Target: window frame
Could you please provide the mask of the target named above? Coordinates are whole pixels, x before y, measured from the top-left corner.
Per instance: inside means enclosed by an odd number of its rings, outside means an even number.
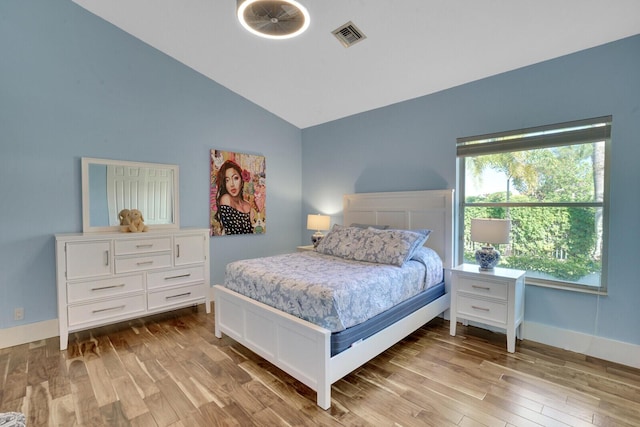
[[[526,284],[595,294],[606,295],[608,287],[608,248],[609,226],[609,186],[612,116],[603,116],[594,118],[503,132],[458,138],[457,143],[458,193],[459,200],[458,223],[457,256],[459,260],[464,260],[465,212],[466,207],[523,207],[528,208],[577,207],[602,208],[602,236],[600,286],[583,285],[559,279],[546,279],[526,276]],[[539,202],[467,203],[465,183],[466,177],[466,158],[508,152],[523,151],[572,145],[593,143],[604,141],[604,167],[603,200],[590,202],[553,202],[547,203]]]

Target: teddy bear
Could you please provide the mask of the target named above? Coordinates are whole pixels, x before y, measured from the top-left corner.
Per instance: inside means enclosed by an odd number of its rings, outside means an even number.
[[[118,215],[120,223],[120,225],[128,225],[128,217],[130,210],[125,208],[120,211]]]
[[[143,232],[150,229],[144,223],[144,218],[141,212],[137,209],[132,209],[127,213],[126,220],[129,225],[124,225],[120,226],[120,230],[126,232],[136,233]]]

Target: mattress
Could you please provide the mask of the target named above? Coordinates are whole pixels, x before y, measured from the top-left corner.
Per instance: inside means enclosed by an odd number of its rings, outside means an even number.
[[[436,285],[431,286],[422,292],[359,324],[331,335],[331,356],[335,355],[371,336],[424,306],[434,301],[445,294],[445,284],[444,281]]]
[[[231,290],[327,329],[334,333],[349,329],[366,321],[442,282],[443,273],[442,262],[436,253],[428,248],[421,248],[418,254],[401,267],[350,260],[309,251],[232,262],[227,265],[224,285]],[[348,346],[354,341],[347,339]]]

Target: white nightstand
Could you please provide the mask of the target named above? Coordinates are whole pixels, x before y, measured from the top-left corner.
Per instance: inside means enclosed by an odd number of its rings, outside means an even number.
[[[304,246],[298,246],[297,249],[298,252],[309,251],[314,251],[315,249],[316,248],[312,245],[306,245]]]
[[[500,328],[506,329],[507,339],[507,350],[512,354],[515,350],[515,342],[516,336],[520,337],[520,325],[524,318],[525,271],[500,268],[495,268],[490,271],[480,271],[478,265],[464,264],[452,269],[451,305],[450,312],[450,335],[455,336],[458,317],[465,320],[464,324],[468,321],[473,321]]]

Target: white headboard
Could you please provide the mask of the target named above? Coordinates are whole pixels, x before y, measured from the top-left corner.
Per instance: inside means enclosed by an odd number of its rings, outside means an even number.
[[[407,229],[431,229],[432,231],[425,245],[433,249],[440,255],[445,268],[451,268],[454,262],[453,239],[453,188],[444,190],[434,190],[395,192],[365,193],[343,195],[343,205],[344,225],[348,226],[353,223],[384,225],[388,225],[392,228]]]

